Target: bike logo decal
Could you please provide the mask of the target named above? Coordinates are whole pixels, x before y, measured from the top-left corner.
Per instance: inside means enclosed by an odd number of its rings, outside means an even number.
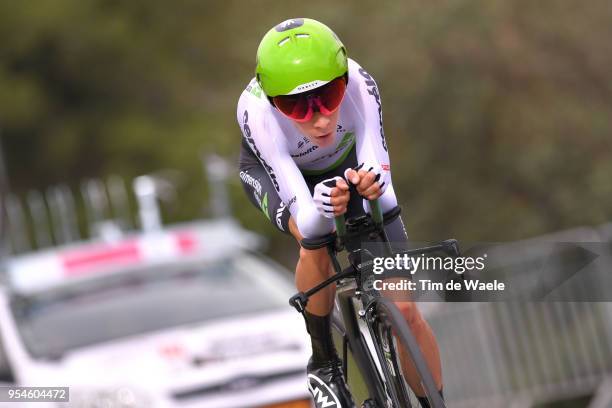
[[[385,360],[388,368],[392,376],[397,377],[392,360],[391,347],[387,338],[386,334],[382,328],[379,329],[381,336],[381,343]]]
[[[306,144],[310,143],[310,140],[308,138],[304,137],[303,138],[303,139],[299,141],[297,146],[298,148],[299,149],[305,145]]]
[[[365,292],[371,292],[375,291],[374,284],[375,279],[376,281],[376,277],[373,275],[369,275],[365,278],[363,278],[362,286]]]
[[[292,205],[296,202],[297,198],[298,197],[294,196],[288,201],[287,206],[287,208],[290,209]]]
[[[326,384],[319,378],[313,374],[309,374],[308,377],[310,381],[309,382],[308,386],[311,393],[315,402],[317,408],[327,408],[329,407],[342,408],[338,398],[327,384]],[[313,380],[321,386],[321,388],[315,384],[313,386]]]

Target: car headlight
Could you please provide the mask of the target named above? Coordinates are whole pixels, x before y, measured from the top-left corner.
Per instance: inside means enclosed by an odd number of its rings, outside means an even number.
[[[118,388],[93,389],[77,389],[71,388],[70,393],[70,402],[68,406],[72,408],[147,408],[155,406],[152,399],[141,391],[128,387],[116,387]]]

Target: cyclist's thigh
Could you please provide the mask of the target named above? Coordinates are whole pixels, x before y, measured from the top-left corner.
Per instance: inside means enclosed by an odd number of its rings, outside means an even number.
[[[251,150],[243,141],[241,148],[239,163],[240,177],[243,187],[251,203],[261,210],[264,214],[273,224],[276,228],[285,233],[289,233],[289,228],[288,226],[290,215],[289,209],[280,198],[265,169]]]

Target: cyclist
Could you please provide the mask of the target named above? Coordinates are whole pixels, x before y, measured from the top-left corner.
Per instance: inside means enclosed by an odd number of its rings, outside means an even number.
[[[391,180],[389,156],[382,126],[381,100],[375,80],[354,61],[348,58],[345,47],[332,30],[325,25],[312,19],[298,18],[284,21],[268,31],[262,39],[257,51],[256,74],[241,95],[237,106],[237,117],[243,136],[239,166],[242,183],[249,198],[279,230],[289,233],[297,240],[322,236],[334,231],[333,217],[345,213],[350,217],[369,210],[366,199],[378,198],[384,213],[393,220],[384,227],[391,242],[406,242],[407,238]],[[341,364],[332,341],[330,322],[335,286],[331,286],[311,297],[304,314],[312,345],[312,356],[307,367],[310,391],[317,407],[354,407],[340,368]],[[413,331],[441,393],[442,385],[439,352],[433,333],[413,302],[398,299],[396,303]],[[298,291],[306,291],[331,275],[333,270],[325,248],[317,250],[300,249],[295,278]],[[410,385],[418,396],[424,394],[411,364],[403,363],[403,369]],[[351,194],[346,180],[356,186],[357,194]],[[406,362],[407,357],[401,349],[399,358]],[[425,398],[421,398],[421,406],[429,406]]]

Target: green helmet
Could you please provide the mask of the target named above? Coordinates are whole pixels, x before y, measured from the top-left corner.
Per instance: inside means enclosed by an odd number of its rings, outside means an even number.
[[[345,47],[332,30],[325,25],[315,20],[304,18],[297,18],[284,21],[267,32],[258,47],[257,56],[256,77],[263,91],[270,97],[281,95],[289,95],[304,92],[318,87],[348,72],[348,65]]]

